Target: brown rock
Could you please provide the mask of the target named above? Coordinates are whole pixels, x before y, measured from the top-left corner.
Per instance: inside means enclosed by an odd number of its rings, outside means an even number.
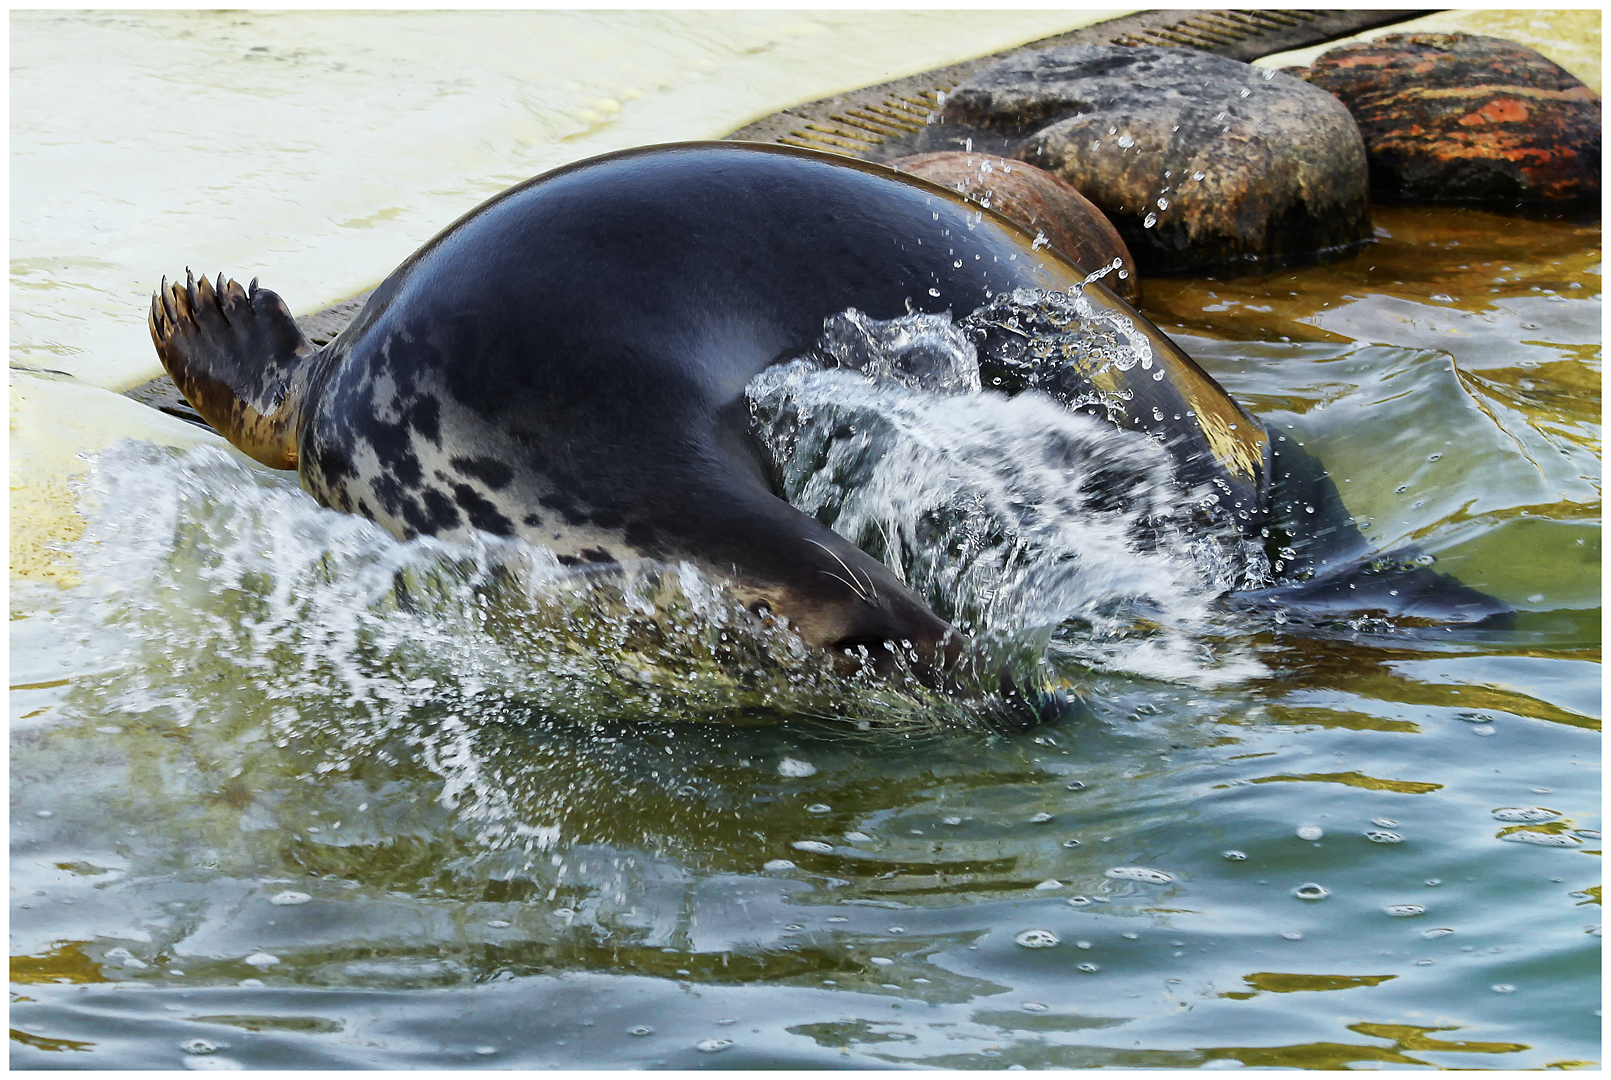
[[[1255,272],[1350,252],[1370,238],[1365,150],[1354,121],[1336,99],[1297,79],[1196,50],[1152,47],[1096,46],[1056,48],[1014,56],[970,78],[953,90],[917,142],[920,149],[970,149],[1023,159],[1057,174],[1097,206],[1117,228],[1144,273]]]
[[[1046,238],[1050,245],[1088,273],[1120,261],[1119,270],[1103,277],[1102,282],[1133,306],[1140,302],[1140,288],[1133,259],[1118,231],[1090,201],[1056,176],[1027,163],[992,155],[957,152],[935,152],[900,158],[889,162],[892,167],[952,189],[982,207],[994,210]]]
[[[1598,94],[1537,52],[1504,39],[1455,33],[1392,34],[1370,42],[1345,45],[1320,55],[1304,78],[1339,97],[1354,116],[1365,139],[1374,193],[1413,201],[1504,201],[1549,204],[1598,200],[1600,191],[1601,105]]]

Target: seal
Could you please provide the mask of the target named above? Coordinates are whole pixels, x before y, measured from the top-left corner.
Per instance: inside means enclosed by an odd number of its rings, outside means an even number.
[[[162,286],[151,307],[149,329],[165,368],[202,417],[260,463],[298,471],[302,486],[322,504],[371,518],[399,537],[450,537],[474,529],[542,544],[573,566],[637,559],[688,560],[728,582],[746,605],[784,618],[812,645],[883,665],[904,648],[923,671],[956,661],[961,638],[883,565],[777,496],[766,459],[750,435],[743,387],[763,369],[806,352],[830,316],[854,307],[872,318],[974,311],[995,296],[1021,288],[1081,291],[1094,306],[1129,320],[1151,354],[1128,370],[1098,364],[1077,373],[1102,400],[1107,420],[1157,437],[1174,455],[1182,482],[1213,485],[1222,506],[1250,536],[1263,530],[1270,506],[1271,444],[1265,429],[1173,343],[1104,286],[1015,224],[932,183],[864,162],[785,146],[723,142],[663,145],[620,152],[558,168],[500,194],[453,222],[385,279],[345,332],[316,351],[274,292],[218,278]]]
[[[224,279],[164,283],[150,310],[151,337],[174,382],[208,422],[260,463],[299,472],[302,486],[324,505],[370,517],[401,538],[479,530],[544,544],[569,564],[610,563],[629,558],[686,559],[729,582],[745,603],[785,618],[811,645],[842,652],[911,649],[921,662],[947,664],[961,651],[959,636],[881,564],[777,496],[760,450],[750,437],[743,388],[759,371],[808,350],[829,316],[853,307],[874,318],[975,309],[995,295],[1022,287],[1067,290],[1089,276],[1018,226],[943,188],[875,164],[779,145],[716,143],[654,145],[562,166],[496,196],[447,227],[386,278],[343,334],[315,351],[274,292]],[[1175,451],[1188,480],[1216,479],[1231,501],[1256,517],[1266,485],[1270,442],[1259,424],[1173,344],[1098,282],[1085,286],[1094,303],[1126,313],[1148,338],[1165,379],[1102,376],[1133,405],[1118,422],[1157,433]],[[1184,412],[1195,422],[1158,424],[1150,417]]]

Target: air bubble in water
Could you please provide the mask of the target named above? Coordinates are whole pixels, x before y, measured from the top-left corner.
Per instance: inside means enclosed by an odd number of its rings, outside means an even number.
[[[1245,861],[1248,857],[1246,853],[1242,851],[1234,849],[1223,851],[1222,856],[1226,859],[1232,861]]]
[[[1519,830],[1501,835],[1499,839],[1509,842],[1530,844],[1536,846],[1565,848],[1578,846],[1583,842],[1576,837],[1566,834],[1541,832],[1529,830]]]
[[[1399,833],[1383,830],[1372,830],[1364,833],[1365,838],[1374,843],[1385,844],[1397,844],[1403,842],[1403,838]]]
[[[628,1029],[627,1033],[632,1036],[641,1037],[650,1035],[655,1032],[655,1028],[645,1025],[640,1025]]]
[[[1384,828],[1394,828],[1399,824],[1396,820],[1383,817],[1372,819],[1372,824]]]
[[[1422,931],[1422,937],[1429,940],[1449,936],[1456,932],[1450,928],[1433,928]]]
[[[276,894],[270,898],[269,903],[279,906],[293,906],[309,903],[312,898],[310,894],[302,892],[288,890]]]
[[[1292,895],[1302,900],[1309,901],[1317,901],[1326,899],[1330,894],[1326,888],[1316,883],[1307,883],[1292,889]]]
[[[1475,727],[1470,730],[1473,735],[1484,737],[1496,735],[1496,730],[1492,725]]]
[[[1508,994],[1515,992],[1516,988],[1513,984],[1493,984],[1490,989],[1495,993]]]
[[[1034,888],[1038,891],[1048,891],[1062,888],[1063,884],[1059,880],[1053,879],[1047,879],[1037,884]]]
[[[1104,875],[1111,879],[1141,882],[1151,884],[1167,884],[1174,880],[1171,875],[1165,872],[1153,869],[1140,867],[1117,867],[1106,870]]]
[[[1031,823],[1046,823],[1053,820],[1053,815],[1045,812],[1038,812],[1029,819]]]
[[[1497,820],[1516,823],[1534,823],[1550,821],[1560,817],[1562,812],[1538,806],[1528,807],[1507,807],[1497,808],[1491,811],[1492,816]]]
[[[1296,835],[1301,839],[1308,841],[1316,841],[1321,839],[1324,835],[1324,831],[1321,827],[1314,825],[1304,825],[1297,828]]]
[[[1101,969],[1096,963],[1085,962],[1077,965],[1077,969],[1082,972],[1089,973],[1096,973]]]
[[[1076,907],[1084,907],[1089,905],[1091,901],[1087,896],[1075,896],[1070,898],[1066,901],[1069,906]]]
[[[510,927],[512,924],[510,921],[502,919],[492,919],[485,924],[492,929],[502,929]]]
[[[832,845],[820,841],[802,840],[791,843],[791,847],[797,850],[811,853],[824,854],[831,854],[834,850]]]
[[[1073,848],[1082,846],[1082,841],[1076,838],[1069,838],[1062,841],[1062,846],[1065,848]]]
[[[1049,948],[1060,944],[1060,938],[1053,931],[1041,929],[1024,930],[1013,938],[1020,947],[1035,949]]]
[[[1043,1012],[1048,1011],[1048,1006],[1039,1002],[1029,1001],[1021,1003],[1020,1008],[1029,1012]]]
[[[790,860],[782,859],[774,859],[763,864],[763,869],[770,872],[782,872],[795,869],[797,868],[796,864]]]
[[[728,1039],[712,1038],[699,1041],[694,1044],[697,1051],[704,1053],[716,1053],[727,1049],[735,1045],[735,1041]]]
[[[823,814],[831,812],[831,806],[820,803],[815,803],[807,806],[806,811],[812,814]]]
[[[800,778],[812,776],[817,772],[817,767],[806,761],[784,757],[778,764],[777,771],[779,775],[794,778]]]
[[[256,952],[243,958],[243,963],[263,970],[281,963],[279,958],[265,952]]]
[[[1398,904],[1385,906],[1383,910],[1387,915],[1394,917],[1409,917],[1423,915],[1426,910],[1423,905],[1415,904]]]
[[[1281,933],[1283,939],[1294,941],[1301,940],[1303,936],[1302,932],[1291,931]]]

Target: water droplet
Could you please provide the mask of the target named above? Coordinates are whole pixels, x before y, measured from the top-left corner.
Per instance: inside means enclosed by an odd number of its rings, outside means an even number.
[[[1065,848],[1073,848],[1082,846],[1082,841],[1075,838],[1069,838],[1062,841],[1062,846]]]
[[[873,965],[884,967],[891,966],[895,963],[893,959],[882,957],[870,957],[870,961]]]
[[[1324,831],[1321,827],[1314,825],[1304,825],[1297,828],[1296,835],[1301,839],[1308,841],[1315,841],[1321,839],[1324,835]]]
[[[651,1035],[656,1030],[652,1027],[644,1025],[629,1028],[627,1034],[634,1036],[641,1037]]]
[[[1293,941],[1301,940],[1303,936],[1302,932],[1291,931],[1281,933],[1282,938]]]
[[[954,816],[952,817],[947,817],[943,819],[943,824],[950,826],[957,826],[963,823],[963,818]]]
[[[1326,899],[1330,894],[1326,888],[1316,883],[1307,883],[1292,890],[1292,895],[1302,900],[1309,901],[1317,901]]]
[[[1050,930],[1038,929],[1024,931],[1015,936],[1014,940],[1020,947],[1036,949],[1053,947],[1060,943],[1060,938]]]
[[[1155,204],[1160,211],[1167,210],[1170,204],[1168,199],[1165,197],[1159,197]]]
[[[1084,782],[1076,780],[1066,784],[1066,790],[1071,791],[1079,791],[1085,789],[1086,785]]]
[[[243,958],[243,963],[264,970],[270,967],[277,965],[281,962],[279,958],[265,952],[257,952]]]
[[[1205,179],[1206,174],[1202,171],[1194,171],[1192,174],[1192,179],[1199,182]]]
[[[1396,820],[1383,817],[1371,819],[1373,824],[1383,828],[1394,828],[1399,824]]]
[[[1415,904],[1398,904],[1385,906],[1382,910],[1388,915],[1394,917],[1410,917],[1422,915],[1426,910],[1423,905]]]
[[[1121,148],[1127,149],[1132,148],[1135,144],[1134,138],[1127,133],[1118,137],[1118,143]]]
[[[1492,736],[1496,734],[1496,730],[1492,725],[1471,728],[1471,733],[1476,736],[1487,737]]]
[[[1450,928],[1433,928],[1422,931],[1422,938],[1430,940],[1452,935],[1456,932]]]
[[[1089,973],[1096,973],[1101,969],[1096,963],[1085,962],[1077,965],[1077,969],[1082,972]]]
[[[1548,808],[1533,806],[1529,807],[1507,807],[1497,808],[1491,811],[1493,817],[1500,821],[1522,823],[1534,823],[1548,821],[1561,817],[1561,813]]]
[[[508,928],[512,925],[510,921],[501,919],[495,919],[487,921],[486,925],[491,928],[498,929]]]
[[[1144,218],[1142,223],[1144,228],[1150,229],[1156,225],[1158,219],[1156,213],[1152,212],[1148,212]]]
[[[1223,851],[1222,856],[1226,859],[1232,861],[1245,861],[1248,857],[1245,852],[1234,849]]]
[[[294,906],[311,902],[312,896],[303,892],[286,890],[270,897],[269,903],[279,906]]]
[[[1088,906],[1091,902],[1090,898],[1083,896],[1075,896],[1070,898],[1066,901],[1069,906],[1078,907]]]
[[[845,834],[845,840],[853,842],[868,842],[874,839],[873,837],[865,833],[858,831],[854,831]]]
[[[785,758],[778,763],[777,771],[781,776],[797,778],[808,777],[817,773],[817,767],[810,763],[802,760]],[[938,295],[938,293],[931,290],[932,295]]]
[[[806,811],[812,814],[823,814],[831,812],[831,806],[820,803],[815,803],[807,806]]]
[[[36,811],[35,817],[42,819],[47,819],[54,816],[54,812],[47,809]]]
[[[963,261],[959,259],[954,262],[954,268],[961,269],[964,265]]]
[[[1152,884],[1167,884],[1174,880],[1171,875],[1165,872],[1153,869],[1140,867],[1118,867],[1105,870],[1105,876],[1111,879],[1142,882]]]
[[[1092,948],[1092,944],[1090,941],[1081,940],[1074,942],[1077,949],[1088,950]]]
[[[1508,994],[1515,992],[1516,988],[1513,984],[1493,984],[1490,989],[1495,993]]]
[[[1044,823],[1052,821],[1054,816],[1049,813],[1041,812],[1034,815],[1029,819],[1031,823]]]
[[[703,1053],[716,1053],[727,1049],[735,1045],[735,1041],[728,1039],[713,1038],[700,1041],[694,1044],[696,1050]]]
[[[932,297],[937,297],[941,296],[939,288],[930,288],[927,293]]]
[[[1029,1001],[1021,1003],[1020,1008],[1029,1012],[1043,1012],[1048,1011],[1048,1006],[1039,1002]]]
[[[1362,834],[1373,843],[1386,844],[1397,844],[1403,842],[1403,837],[1398,833],[1382,830],[1371,830]]]
[[[179,1048],[187,1054],[204,1055],[216,1053],[220,1048],[217,1044],[203,1038],[194,1038],[180,1043]]]
[[[1034,888],[1038,891],[1047,891],[1059,889],[1063,887],[1062,883],[1055,879],[1047,879],[1037,884]]]
[[[796,869],[797,865],[792,861],[784,859],[774,859],[763,864],[763,869],[770,872],[781,872]]]
[[[848,922],[848,918],[844,916],[829,916],[825,921],[829,923],[844,923]]]
[[[793,842],[790,846],[796,850],[820,854],[832,854],[833,846],[824,842],[807,840]]]
[[[1239,97],[1246,98],[1250,96],[1251,90],[1245,87],[1239,91]]]

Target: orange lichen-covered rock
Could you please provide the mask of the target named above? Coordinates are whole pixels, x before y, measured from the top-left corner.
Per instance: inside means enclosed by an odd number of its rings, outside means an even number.
[[[1393,34],[1329,50],[1301,73],[1307,81],[1336,95],[1350,109],[1366,141],[1373,194],[1415,201],[1562,203],[1599,199],[1602,107],[1597,93],[1533,50],[1503,39],[1456,33]]]
[[[1119,261],[1120,267],[1102,278],[1103,283],[1133,306],[1140,301],[1140,290],[1133,258],[1116,228],[1096,206],[1057,176],[1024,162],[981,153],[935,152],[901,158],[888,162],[892,167],[951,189],[983,207],[994,210],[1045,237],[1047,242],[1085,271],[1096,272]]]

